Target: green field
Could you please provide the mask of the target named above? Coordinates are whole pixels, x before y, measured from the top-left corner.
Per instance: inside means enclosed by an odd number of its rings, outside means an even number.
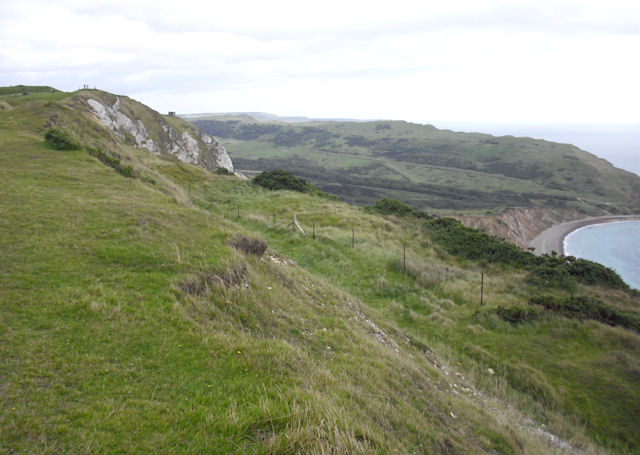
[[[258,122],[247,116],[194,118],[194,123],[204,130],[221,138],[238,169],[254,170],[285,169],[307,178],[325,190],[353,204],[369,204],[384,196],[394,197],[421,210],[444,213],[495,213],[511,207],[543,207],[562,210],[575,210],[588,214],[619,213],[634,213],[639,210],[640,178],[631,173],[612,167],[609,163],[573,146],[528,138],[500,137],[474,133],[458,133],[433,127],[396,121],[358,122],[315,122],[290,124]]]
[[[471,230],[463,230],[470,247],[454,253],[435,220],[379,214],[323,197],[287,191],[269,191],[233,176],[216,175],[168,156],[151,154],[118,140],[88,115],[84,104],[88,91],[70,94],[11,93],[0,96],[0,274],[0,453],[565,453],[570,449],[591,453],[636,453],[640,448],[640,335],[635,325],[640,319],[639,294],[622,285],[588,285],[576,280],[540,284],[532,267],[499,259],[514,248]],[[52,121],[81,146],[78,150],[51,150],[43,138]],[[559,302],[592,301],[581,314],[549,309],[531,301],[535,295]],[[264,240],[269,247],[262,258],[242,248],[246,239]],[[467,254],[483,244],[496,251],[495,255],[473,260]],[[286,228],[295,213],[307,235]],[[113,159],[132,168],[132,177],[116,170]],[[155,115],[132,103],[140,117],[152,122]],[[479,303],[481,273],[484,277],[483,306]],[[99,149],[113,160],[101,159],[90,151]]]

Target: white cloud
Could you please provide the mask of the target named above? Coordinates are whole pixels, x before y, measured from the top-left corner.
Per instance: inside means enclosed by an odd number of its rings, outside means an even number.
[[[423,120],[436,119],[529,120],[624,122],[638,121],[640,65],[634,55],[640,47],[640,8],[635,1],[538,1],[516,0],[425,2],[333,1],[318,2],[282,1],[263,2],[251,1],[219,2],[201,1],[65,1],[53,3],[27,0],[0,4],[0,86],[36,82],[71,91],[85,82],[116,93],[127,93],[158,109],[186,112],[258,110],[287,114]]]

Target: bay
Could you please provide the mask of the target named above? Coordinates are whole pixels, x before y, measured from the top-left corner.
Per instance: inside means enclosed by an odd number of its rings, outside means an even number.
[[[564,241],[565,254],[591,260],[602,264],[615,270],[623,279],[628,284],[633,288],[640,289],[640,221],[624,221],[610,223],[591,225],[581,228],[569,234]]]

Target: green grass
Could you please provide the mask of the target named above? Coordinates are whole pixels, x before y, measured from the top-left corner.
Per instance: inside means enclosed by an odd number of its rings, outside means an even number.
[[[507,323],[496,314],[496,307],[529,307],[529,297],[541,289],[526,282],[527,271],[452,256],[424,231],[422,219],[385,217],[323,198],[287,191],[268,191],[232,176],[218,175],[114,141],[94,122],[82,114],[76,95],[12,105],[0,118],[0,182],[0,222],[0,448],[6,453],[144,453],[155,452],[232,453],[545,453],[560,449],[535,430],[541,425],[582,450],[626,453],[638,450],[640,336],[631,330],[549,314],[526,323]],[[629,291],[577,285],[576,294],[592,295],[623,312],[638,316],[637,296]],[[83,149],[59,152],[45,147],[43,126],[53,114]],[[238,235],[265,240],[269,246],[263,260],[233,247]],[[132,168],[137,178],[127,178],[86,151],[90,147],[104,150]],[[286,228],[294,214],[307,232],[307,237]],[[485,272],[484,306],[479,307],[479,273]],[[561,288],[549,291],[559,299],[568,296]],[[407,245],[404,268],[401,242]]]

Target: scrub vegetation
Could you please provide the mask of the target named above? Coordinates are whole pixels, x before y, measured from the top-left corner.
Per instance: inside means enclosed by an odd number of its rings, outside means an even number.
[[[312,194],[286,190],[269,190],[234,176],[214,174],[167,156],[150,154],[116,139],[83,111],[83,94],[36,93],[0,96],[8,108],[0,111],[0,312],[0,447],[6,453],[571,453],[634,453],[640,449],[640,349],[638,293],[622,284],[573,276],[565,259],[548,257],[546,265],[563,262],[573,286],[552,285],[530,277],[536,266],[509,245],[473,230],[465,231],[452,221],[408,213],[393,202],[368,210]],[[53,150],[42,141],[46,130],[63,128],[80,148],[76,150]],[[99,150],[131,169],[135,178],[128,178],[91,150]],[[314,236],[287,228],[294,215],[308,233],[315,223]],[[472,242],[483,254],[474,257]]]
[[[336,197],[323,192],[306,180],[296,176],[290,172],[279,169],[273,169],[275,170],[265,171],[256,176],[253,180],[254,183],[270,190],[287,190],[313,194],[331,199],[337,199]]]

